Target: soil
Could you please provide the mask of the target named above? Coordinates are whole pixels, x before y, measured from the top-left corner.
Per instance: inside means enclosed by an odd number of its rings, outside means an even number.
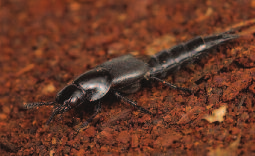
[[[255,155],[255,32],[254,27],[249,28],[250,22],[255,16],[255,0],[214,0],[170,0],[121,0],[56,0],[52,1],[40,0],[27,1],[23,0],[1,0],[0,5],[0,44],[1,48],[0,65],[1,72],[0,83],[0,155],[148,155]],[[220,46],[212,50],[205,56],[182,68],[164,79],[176,85],[192,89],[193,94],[171,89],[159,83],[145,83],[140,91],[127,97],[134,100],[141,106],[151,111],[153,115],[146,114],[126,104],[111,96],[107,96],[103,102],[102,111],[85,130],[75,135],[75,129],[93,113],[93,106],[85,105],[77,109],[65,113],[61,116],[56,116],[49,126],[45,125],[52,111],[52,107],[41,107],[37,109],[25,110],[23,105],[30,102],[53,101],[57,92],[82,73],[110,59],[127,54],[140,55],[152,55],[163,49],[168,48],[189,40],[197,36],[206,36],[229,30],[236,25],[247,26],[235,32],[239,34],[248,30],[245,36]]]

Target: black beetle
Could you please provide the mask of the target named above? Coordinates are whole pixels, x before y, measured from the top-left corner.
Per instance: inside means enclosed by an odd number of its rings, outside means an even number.
[[[101,104],[100,99],[110,92],[114,94],[117,97],[146,113],[151,114],[151,112],[144,108],[137,105],[137,103],[123,96],[122,94],[129,94],[137,92],[141,86],[141,80],[155,80],[163,83],[173,88],[190,92],[189,89],[178,87],[162,80],[168,73],[172,73],[182,65],[191,61],[202,54],[216,46],[225,42],[239,37],[238,35],[227,32],[206,37],[197,37],[185,43],[180,44],[170,49],[160,51],[160,52],[150,57],[149,61],[146,62],[131,55],[125,55],[108,61],[81,75],[73,81],[73,83],[63,88],[56,96],[55,102],[41,102],[29,103],[25,105],[25,108],[29,109],[40,106],[47,105],[55,105],[54,111],[46,123],[48,125],[56,114],[61,114],[84,103],[97,102],[96,106],[95,113],[76,130],[78,131],[89,124],[93,119],[101,110]]]

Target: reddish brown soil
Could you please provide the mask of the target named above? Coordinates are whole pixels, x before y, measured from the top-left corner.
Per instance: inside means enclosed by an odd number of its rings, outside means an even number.
[[[208,35],[225,31],[233,25],[246,21],[255,17],[255,0],[227,0],[223,1],[203,0],[160,0],[97,0],[65,0],[34,0],[30,1],[22,0],[1,0],[0,5],[0,44],[1,48],[0,65],[1,72],[0,81],[0,147],[1,155],[98,155],[106,154],[153,155],[207,155],[219,154],[228,155],[255,155],[255,78],[255,46],[254,36],[241,38],[221,46],[213,53],[169,76],[166,80],[180,86],[194,89],[194,94],[190,95],[183,92],[170,89],[159,84],[146,84],[144,88],[137,93],[127,96],[154,113],[153,117],[141,112],[110,97],[106,98],[102,108],[102,112],[93,121],[88,128],[74,137],[74,130],[91,115],[93,108],[82,111],[71,111],[63,115],[62,119],[55,117],[48,127],[44,125],[51,113],[51,106],[33,110],[24,110],[23,105],[28,102],[41,101],[52,101],[57,92],[74,78],[80,74],[111,58],[131,53],[140,55],[153,54],[160,50],[188,40],[199,35]],[[202,118],[208,114],[224,105],[228,106],[223,122],[216,122],[210,123]]]

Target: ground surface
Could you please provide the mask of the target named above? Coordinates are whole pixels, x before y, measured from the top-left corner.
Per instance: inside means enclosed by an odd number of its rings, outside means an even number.
[[[172,90],[160,84],[146,84],[144,88],[137,93],[127,96],[154,113],[153,117],[141,112],[110,97],[106,98],[102,108],[102,112],[96,117],[88,128],[74,137],[74,130],[91,115],[93,107],[83,111],[71,111],[63,115],[62,119],[55,117],[48,127],[44,125],[52,111],[51,106],[33,110],[24,110],[23,105],[28,102],[41,101],[52,101],[57,92],[74,78],[85,71],[111,58],[131,53],[137,55],[152,55],[160,50],[188,40],[199,35],[207,35],[221,32],[230,29],[234,24],[239,24],[255,17],[255,0],[227,0],[223,1],[203,0],[173,0],[169,1],[145,0],[100,0],[96,1],[90,0],[56,0],[52,1],[38,0],[29,1],[23,0],[1,0],[0,5],[0,21],[1,25],[0,40],[1,51],[0,62],[1,75],[0,80],[0,147],[1,155],[65,155],[95,155],[128,153],[128,155],[161,155],[162,153],[176,155],[255,155],[255,78],[255,47],[254,34],[223,45],[212,51],[213,53],[183,68],[174,74],[169,76],[166,80],[180,86],[194,89],[194,94],[190,95],[180,91]]]

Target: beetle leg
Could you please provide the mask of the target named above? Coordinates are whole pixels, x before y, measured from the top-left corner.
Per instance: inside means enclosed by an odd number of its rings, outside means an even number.
[[[191,90],[187,88],[179,87],[166,81],[160,79],[156,77],[150,77],[150,79],[155,80],[164,84],[165,85],[166,85],[174,89],[181,90],[185,92],[192,93],[192,91]]]
[[[81,124],[80,127],[75,131],[78,132],[83,128],[87,126],[91,121],[92,123],[92,121],[95,117],[97,114],[101,112],[101,103],[100,100],[96,106],[95,112],[94,113],[88,120],[83,123],[82,122],[82,126]]]
[[[121,93],[119,93],[115,91],[116,92],[114,92],[117,97],[121,99],[127,103],[128,103],[133,106],[144,112],[148,114],[153,114],[151,112],[144,108],[138,105],[137,104],[137,103],[121,95],[119,94]]]

